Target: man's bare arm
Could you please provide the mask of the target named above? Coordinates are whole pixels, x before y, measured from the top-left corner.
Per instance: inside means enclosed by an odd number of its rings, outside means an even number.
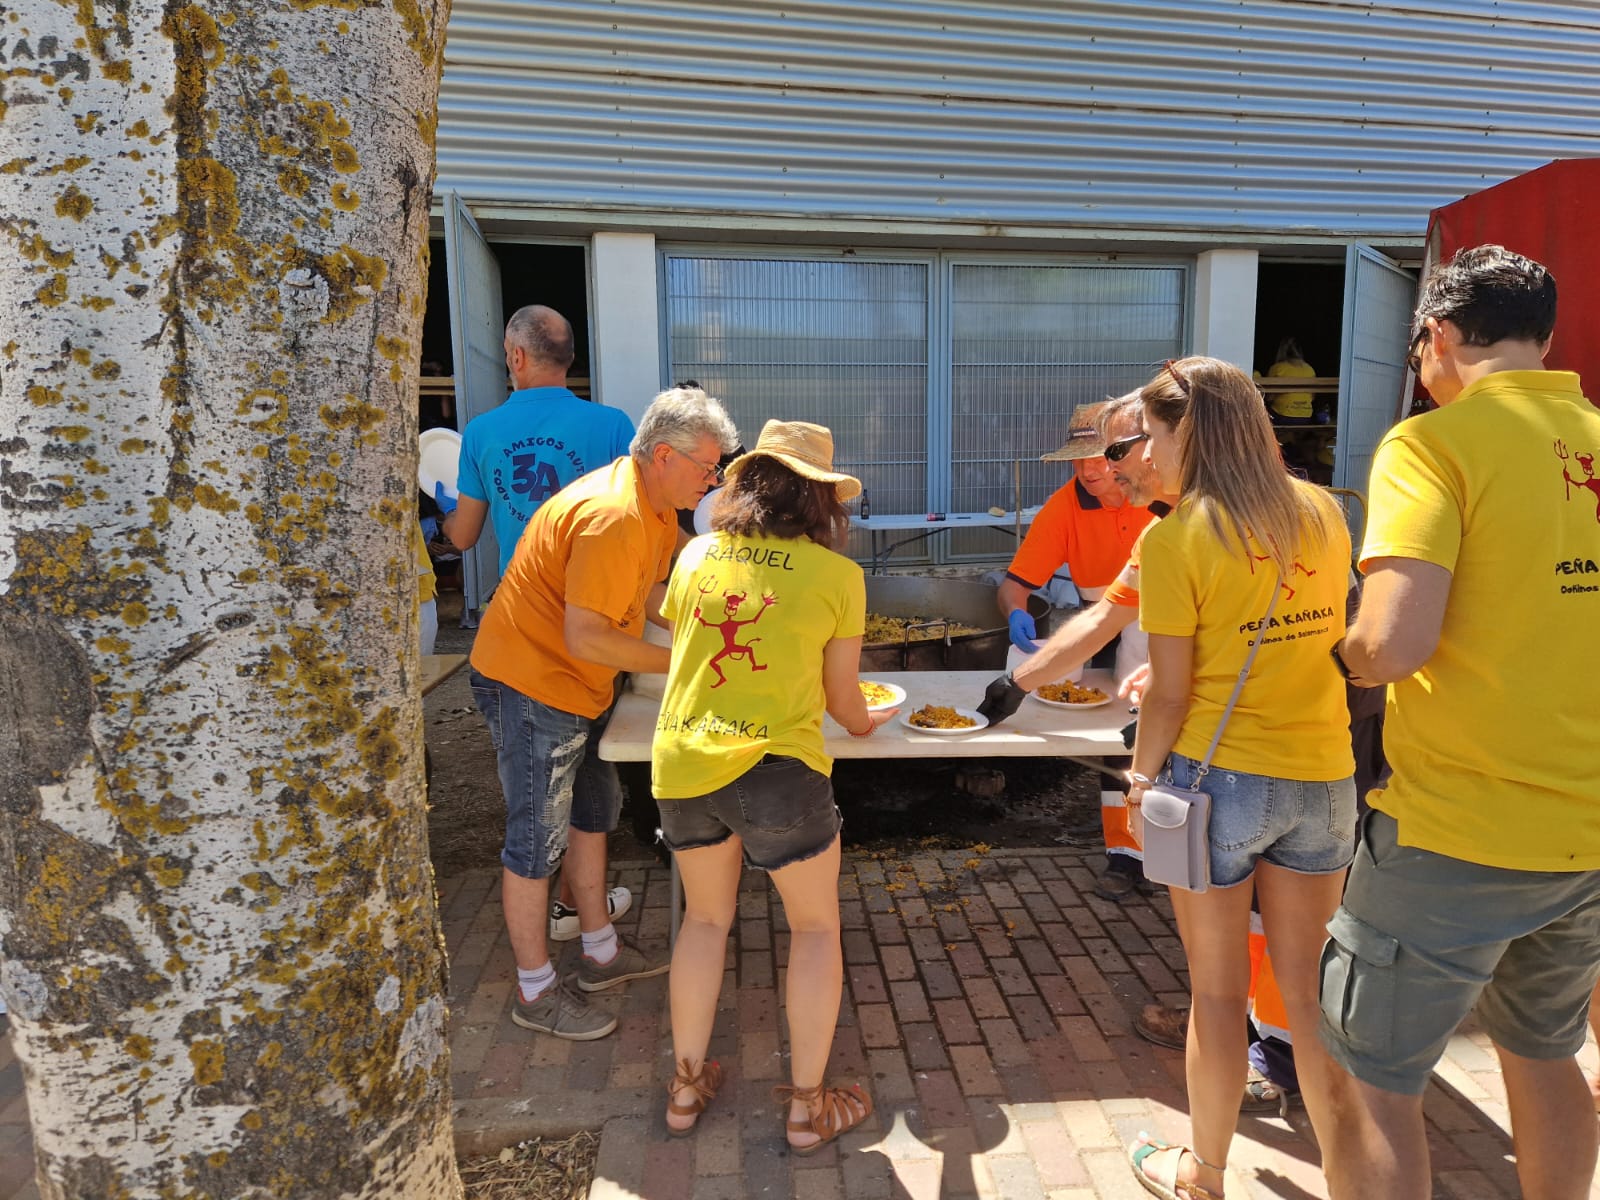
[[[566,648],[575,658],[623,671],[647,673],[665,673],[670,665],[670,648],[643,641],[617,628],[610,619],[597,611],[570,604],[565,609],[563,632]]]
[[[1425,664],[1437,648],[1453,574],[1442,566],[1410,558],[1391,557],[1372,560],[1368,565],[1359,613],[1339,647],[1340,656],[1358,684],[1376,686],[1408,678]]]
[[[1012,671],[1012,677],[1016,684],[1028,691],[1060,679],[1073,669],[1081,665],[1137,620],[1138,608],[1115,604],[1103,598],[1084,611],[1075,615],[1050,637],[1040,649]]]
[[[446,515],[441,523],[441,530],[448,541],[459,550],[471,549],[480,538],[489,510],[487,502],[464,495],[460,495],[454,511]]]

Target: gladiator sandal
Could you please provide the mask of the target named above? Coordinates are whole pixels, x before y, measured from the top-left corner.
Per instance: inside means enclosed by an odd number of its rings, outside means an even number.
[[[789,1144],[790,1153],[799,1156],[807,1156],[815,1153],[840,1136],[864,1122],[874,1111],[871,1099],[857,1084],[847,1089],[822,1087],[801,1088],[781,1084],[773,1089],[774,1098],[783,1102],[798,1101],[807,1107],[807,1120],[786,1120],[787,1133],[813,1133],[819,1138],[817,1142],[802,1146]]]
[[[677,1116],[692,1116],[697,1119],[681,1129],[668,1123],[667,1130],[670,1136],[680,1138],[692,1134],[697,1126],[699,1116],[715,1097],[722,1081],[721,1065],[714,1061],[704,1061],[698,1072],[691,1073],[688,1059],[681,1059],[673,1079],[667,1086],[669,1100],[668,1113]],[[687,1104],[680,1102],[686,1093],[691,1097]]]

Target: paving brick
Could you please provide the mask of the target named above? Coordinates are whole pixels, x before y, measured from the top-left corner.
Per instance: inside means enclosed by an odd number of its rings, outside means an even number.
[[[1032,1057],[1016,1023],[1008,1017],[980,1019],[980,1030],[991,1055],[997,1067],[1010,1068],[1026,1065],[1032,1061]]]
[[[1062,970],[1057,953],[1045,938],[1030,938],[1015,940],[1016,952],[1032,975],[1050,975],[1061,974]],[[1061,930],[1064,926],[1040,926],[1041,934],[1048,930]]]
[[[891,981],[900,981],[914,978],[916,974],[915,961],[908,948],[902,945],[879,945],[879,960],[886,978]]]
[[[896,945],[903,945],[908,941],[906,931],[897,914],[891,912],[881,913],[873,913],[869,920],[871,932],[875,943],[881,947]]]
[[[850,994],[855,1004],[881,1003],[889,999],[882,971],[876,963],[849,966],[848,973]]]
[[[930,1023],[906,1023],[901,1026],[908,1061],[912,1069],[918,1071],[948,1068],[949,1060],[943,1041],[940,1037],[936,1026]]]
[[[966,997],[975,1017],[982,1019],[1007,1016],[1009,1012],[1006,1002],[994,980],[985,977],[963,979],[962,984]]]
[[[937,1000],[933,1005],[934,1014],[940,1031],[946,1043],[951,1045],[977,1043],[981,1041],[981,1035],[968,1005],[963,999]]]
[[[922,978],[927,995],[934,1000],[962,997],[964,993],[954,969],[946,962],[928,962],[922,964]]]
[[[770,925],[764,919],[760,920],[740,920],[736,927],[738,949],[747,951],[770,950],[772,946],[772,931]]]
[[[877,953],[871,935],[863,930],[845,930],[842,935],[843,958],[846,964],[859,964],[876,963]]]
[[[916,1097],[915,1085],[905,1052],[898,1049],[868,1049],[867,1054],[867,1069],[871,1079],[871,1092],[875,1104],[882,1108],[915,1104]]]
[[[938,1129],[964,1128],[968,1121],[967,1108],[955,1076],[952,1070],[929,1070],[917,1072],[915,1080],[923,1120],[928,1127]]]
[[[902,1024],[928,1021],[933,1018],[927,995],[921,983],[915,980],[890,983],[890,994],[892,1007]]]
[[[919,963],[946,962],[948,955],[944,948],[944,943],[935,929],[908,928],[907,934],[914,955]]]
[[[774,955],[766,951],[742,951],[739,955],[739,981],[741,987],[753,988],[772,987],[776,981],[774,974]]]
[[[1031,976],[1021,961],[1016,957],[993,958],[990,965],[999,988],[1008,996],[1033,994],[1037,990]]]
[[[868,1050],[900,1045],[900,1030],[892,1007],[886,1003],[876,1004],[863,1004],[858,1006],[857,1013],[862,1043]]]
[[[798,1162],[793,1172],[793,1200],[845,1200],[846,1195],[840,1169],[836,1164],[816,1165]]]
[[[1001,1097],[1004,1092],[987,1049],[981,1045],[952,1045],[949,1049],[951,1061],[963,1094],[969,1098],[977,1096]]]
[[[986,1165],[993,1178],[997,1194],[1009,1200],[1045,1200],[1045,1192],[1035,1165],[1030,1157],[1023,1155],[991,1155],[986,1156]]]

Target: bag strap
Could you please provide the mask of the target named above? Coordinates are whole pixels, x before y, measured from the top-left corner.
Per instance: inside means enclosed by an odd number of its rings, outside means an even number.
[[[1188,791],[1199,791],[1201,782],[1209,770],[1209,766],[1240,695],[1268,627],[1283,585],[1283,577],[1281,571],[1277,577],[1265,615],[1242,668],[1239,674],[1216,731]]]

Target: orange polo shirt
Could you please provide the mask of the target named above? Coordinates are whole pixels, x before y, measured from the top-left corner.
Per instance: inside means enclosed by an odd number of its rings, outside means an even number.
[[[1145,537],[1152,525],[1147,524],[1139,534],[1125,564],[1104,593],[1103,598],[1113,604],[1137,609],[1139,605],[1140,560]],[[1159,499],[1150,505],[1148,511],[1157,519],[1164,517],[1171,511],[1171,506]]]
[[[611,704],[617,670],[573,657],[565,645],[564,622],[568,604],[599,612],[625,633],[642,637],[647,597],[653,585],[666,579],[677,540],[675,513],[657,514],[650,505],[631,458],[625,457],[576,480],[541,505],[523,532],[475,639],[470,663],[475,670],[553,708],[587,718],[597,717]]]
[[[1032,590],[1044,586],[1062,565],[1068,566],[1074,584],[1086,588],[1100,589],[1111,583],[1128,559],[1138,537],[1154,516],[1148,509],[1126,503],[1115,509],[1103,505],[1074,478],[1052,495],[1036,517],[1008,569],[1007,576]]]

